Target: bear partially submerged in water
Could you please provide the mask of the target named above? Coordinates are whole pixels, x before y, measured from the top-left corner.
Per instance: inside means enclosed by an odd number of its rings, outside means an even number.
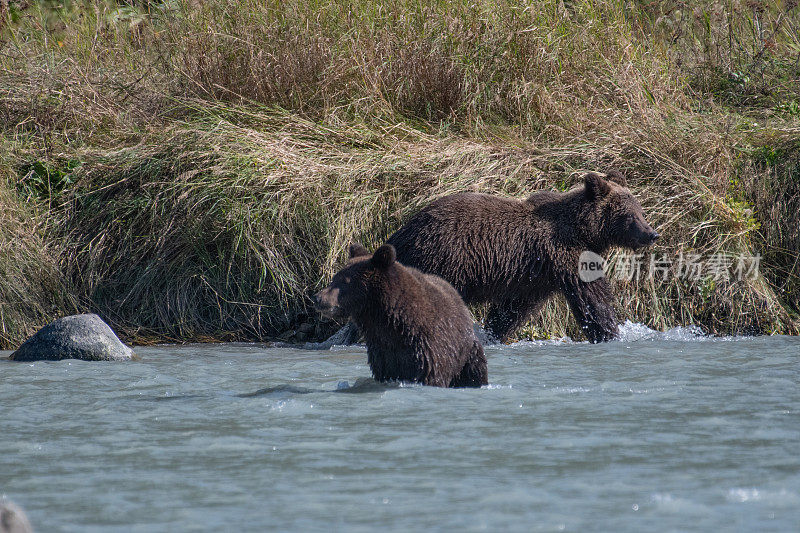
[[[460,193],[440,198],[415,215],[386,242],[396,248],[398,260],[404,264],[441,277],[453,285],[467,304],[490,304],[485,327],[498,341],[505,341],[539,311],[550,296],[558,292],[564,295],[577,321],[591,342],[607,341],[618,334],[618,325],[613,306],[611,287],[604,277],[588,282],[579,277],[579,258],[586,250],[602,256],[612,246],[635,249],[653,244],[659,236],[646,221],[641,206],[626,187],[625,179],[618,172],[610,172],[605,179],[597,173],[587,173],[583,185],[564,193],[541,191],[523,200],[473,193]]]
[[[487,365],[482,345],[475,336],[471,314],[453,287],[439,277],[423,273],[400,264],[396,259],[396,250],[390,245],[383,245],[371,255],[363,246],[354,244],[350,248],[350,259],[347,265],[335,275],[331,284],[315,295],[316,308],[324,315],[334,318],[350,317],[363,335],[368,349],[368,361],[376,381],[405,381],[443,387],[478,387],[488,383]]]

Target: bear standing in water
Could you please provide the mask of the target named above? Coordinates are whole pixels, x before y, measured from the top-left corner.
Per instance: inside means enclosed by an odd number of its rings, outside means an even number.
[[[488,383],[487,365],[482,346],[474,334],[472,317],[457,292],[443,279],[404,266],[396,261],[396,250],[390,245],[381,246],[372,256],[362,245],[351,245],[349,263],[333,277],[332,284],[314,296],[317,309],[324,315],[334,318],[350,317],[364,336],[368,351],[368,361],[376,381],[400,380],[442,387],[478,387]]]
[[[586,174],[583,185],[564,193],[539,191],[523,201],[475,193],[460,193],[438,199],[414,216],[386,241],[396,248],[398,260],[404,264],[441,277],[453,285],[467,304],[490,304],[485,326],[498,341],[505,341],[539,311],[550,296],[558,291],[564,294],[572,312],[589,340],[594,343],[613,339],[618,332],[610,285],[604,277],[588,283],[579,278],[579,257],[585,250],[601,255],[614,245],[635,250],[655,243],[658,235],[646,221],[641,206],[626,187],[625,179],[617,171],[607,174],[608,180],[595,173]]]

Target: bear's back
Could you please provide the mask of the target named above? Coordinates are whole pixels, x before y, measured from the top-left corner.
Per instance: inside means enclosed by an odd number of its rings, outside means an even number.
[[[461,215],[467,213],[476,220],[488,219],[495,220],[510,217],[523,217],[527,215],[528,209],[524,202],[517,199],[473,192],[461,192],[436,199],[414,216],[409,222],[421,215],[444,224],[461,223],[463,220]]]
[[[453,285],[467,303],[477,303],[489,300],[527,271],[524,262],[531,256],[531,247],[546,239],[537,239],[536,233],[546,234],[549,230],[544,227],[538,227],[534,207],[525,201],[476,193],[459,193],[438,199],[412,217],[386,241],[396,248],[398,261],[427,273],[438,275]]]
[[[472,316],[456,289],[443,278],[434,274],[425,273],[416,268],[403,265],[399,261],[394,264],[400,275],[387,278],[386,286],[381,291],[390,297],[385,298],[388,307],[384,311],[390,320],[402,324],[405,331],[422,332],[433,327],[438,328],[440,324],[446,328],[456,324],[460,327],[471,330]]]
[[[443,316],[447,317],[451,320],[455,318],[462,322],[471,324],[472,320],[472,316],[463,300],[456,289],[447,281],[438,275],[425,273],[413,267],[404,267],[418,280],[421,285],[425,287],[426,294],[431,301],[432,306],[437,310],[437,317],[431,317],[433,320]]]

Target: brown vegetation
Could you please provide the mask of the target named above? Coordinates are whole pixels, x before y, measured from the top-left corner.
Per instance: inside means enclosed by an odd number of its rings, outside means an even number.
[[[587,170],[621,169],[662,237],[656,253],[762,253],[762,277],[739,283],[640,280],[617,283],[621,316],[660,328],[696,322],[712,333],[744,331],[794,332],[798,307],[798,133],[800,129],[800,9],[792,2],[540,2],[530,6],[492,2],[246,1],[145,3],[135,7],[108,2],[68,2],[60,8],[11,2],[9,25],[0,35],[0,236],[0,268],[0,346],[13,347],[49,319],[76,310],[96,311],[130,340],[265,339],[294,328],[309,317],[308,295],[328,282],[351,239],[379,245],[406,218],[434,198],[454,191],[473,190],[523,197],[537,189],[565,189]],[[563,302],[554,302],[525,333],[537,336],[575,332]]]

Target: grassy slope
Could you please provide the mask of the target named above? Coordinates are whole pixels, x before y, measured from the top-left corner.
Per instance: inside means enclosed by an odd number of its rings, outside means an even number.
[[[461,190],[478,190],[521,197],[538,188],[569,188],[585,170],[622,169],[663,238],[655,254],[762,253],[762,277],[732,284],[713,279],[617,282],[621,316],[662,328],[695,322],[711,332],[752,331],[796,333],[800,196],[800,66],[799,9],[791,4],[720,2],[676,3],[538,2],[535,8],[491,2],[252,1],[150,5],[149,12],[107,3],[68,3],[64,9],[13,9],[0,59],[0,345],[11,348],[52,317],[77,310],[95,310],[131,340],[265,339],[310,320],[307,295],[327,283],[350,239],[376,246],[411,214],[437,196]],[[553,301],[523,335],[577,333],[562,302]]]

